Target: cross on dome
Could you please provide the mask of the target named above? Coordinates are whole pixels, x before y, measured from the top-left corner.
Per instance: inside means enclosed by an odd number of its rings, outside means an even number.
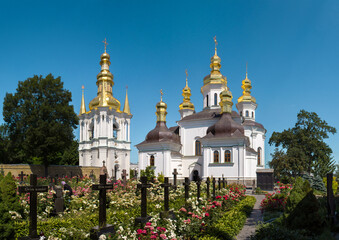
[[[108,44],[106,40],[106,37],[105,40],[103,42],[105,46],[105,52],[106,54],[106,49]]]

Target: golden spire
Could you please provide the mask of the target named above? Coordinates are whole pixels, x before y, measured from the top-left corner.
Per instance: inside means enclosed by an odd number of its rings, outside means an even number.
[[[256,103],[256,99],[252,96],[251,95],[251,88],[252,88],[251,84],[251,80],[249,78],[248,80],[247,64],[246,62],[246,77],[242,82],[243,95],[242,96],[238,98],[238,102],[251,102]]]
[[[91,110],[98,107],[109,107],[114,109],[119,112],[121,112],[120,109],[120,103],[117,99],[113,97],[113,94],[112,89],[114,85],[113,78],[114,78],[112,73],[110,72],[109,67],[111,63],[110,60],[110,55],[106,52],[106,48],[108,44],[106,40],[106,38],[103,42],[105,46],[105,51],[101,56],[101,62],[100,60],[101,70],[100,72],[97,76],[97,80],[96,85],[97,83],[98,89],[97,96],[90,102],[89,106],[90,110]]]
[[[219,104],[221,108],[221,113],[232,113],[232,108],[233,104],[232,99],[233,97],[231,91],[228,90],[230,89],[226,86],[224,90],[220,93],[220,98],[221,100]]]
[[[128,97],[128,92],[127,94],[128,88],[128,86],[126,86],[126,94],[124,106],[123,112],[129,114],[127,115],[131,115],[129,104]]]
[[[81,106],[79,115],[85,114],[86,113],[86,109],[84,97],[84,85],[82,85],[82,95]]]
[[[189,109],[194,111],[194,105],[195,104],[191,103],[190,98],[191,94],[191,90],[188,86],[188,79],[187,81],[188,76],[187,69],[185,70],[186,76],[186,85],[183,89],[183,91],[182,96],[184,97],[183,101],[179,106],[179,108],[180,110],[185,109]]]
[[[166,117],[167,113],[166,108],[167,110],[167,104],[162,101],[163,92],[161,88],[160,92],[161,96],[161,100],[156,105],[156,110],[157,122],[166,122]]]
[[[210,74],[205,77],[204,80],[204,85],[211,84],[223,84],[227,83],[227,78],[221,74],[220,70],[221,66],[221,60],[219,56],[217,54],[217,47],[218,43],[216,37],[216,36],[212,39],[214,39],[215,47],[215,52],[211,59],[211,61],[210,66],[211,70]]]

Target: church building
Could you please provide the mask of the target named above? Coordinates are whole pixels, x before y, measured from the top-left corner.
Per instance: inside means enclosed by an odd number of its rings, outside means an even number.
[[[94,166],[101,167],[105,164],[107,168],[108,175],[120,178],[124,168],[129,174],[130,164],[130,153],[131,149],[130,134],[130,127],[132,115],[130,111],[128,98],[126,89],[126,96],[123,111],[120,110],[121,104],[113,95],[113,74],[109,71],[110,61],[110,56],[106,51],[106,39],[105,42],[105,51],[101,56],[101,70],[97,76],[97,95],[89,104],[89,111],[87,111],[84,99],[84,91],[82,95],[81,107],[79,117],[80,132],[79,151],[79,166]]]
[[[156,175],[161,174],[172,179],[172,173],[175,168],[178,173],[178,180],[188,176],[191,180],[204,179],[208,177],[224,177],[231,181],[241,181],[248,183],[256,178],[256,171],[265,168],[265,128],[255,120],[255,111],[257,107],[256,99],[251,94],[252,85],[246,71],[246,77],[242,82],[243,95],[239,97],[236,105],[237,111],[233,110],[233,96],[227,84],[227,77],[221,74],[221,60],[217,53],[217,49],[215,46],[215,53],[212,57],[210,67],[212,72],[203,79],[203,86],[201,87],[203,110],[196,113],[194,105],[190,100],[191,92],[187,82],[187,71],[186,75],[186,86],[182,89],[183,101],[179,106],[180,119],[176,126],[168,128],[166,124],[167,106],[162,98],[156,105],[156,112],[157,120],[155,128],[148,133],[144,141],[135,146],[139,149],[138,156],[139,160],[138,165],[140,171],[148,166],[152,166]]]

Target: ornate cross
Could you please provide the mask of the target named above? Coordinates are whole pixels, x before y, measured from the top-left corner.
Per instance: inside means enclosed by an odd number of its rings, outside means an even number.
[[[162,100],[163,92],[161,88],[160,92],[161,96],[161,102]]]
[[[185,182],[183,183],[185,191],[185,201],[187,205],[187,201],[189,197],[189,191],[190,181],[188,177],[185,177]]]
[[[151,184],[148,184],[147,181],[148,181],[147,177],[143,176],[139,178],[141,179],[140,180],[141,184],[137,184],[137,188],[140,189],[141,189],[141,217],[137,217],[135,220],[136,223],[139,223],[144,224],[152,217],[147,215],[147,188],[151,187]]]
[[[30,193],[30,210],[29,217],[30,221],[29,230],[29,237],[32,238],[36,238],[38,237],[37,232],[37,193],[40,192],[47,192],[48,190],[48,186],[37,186],[37,175],[35,174],[31,174],[30,177],[30,186],[19,186],[19,194],[26,193]]]
[[[178,173],[176,168],[175,168],[172,174],[173,174],[173,185],[175,186],[173,186],[176,190],[177,184],[177,177]]]
[[[105,46],[105,54],[106,52],[106,48],[108,44],[106,40],[106,37],[105,40],[103,42]]]
[[[23,184],[24,180],[23,177],[26,176],[23,172],[22,170],[20,175],[19,173],[20,180],[20,184]]]

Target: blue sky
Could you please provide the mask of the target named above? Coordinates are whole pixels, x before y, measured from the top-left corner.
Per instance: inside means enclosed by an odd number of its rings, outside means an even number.
[[[164,93],[164,101],[168,104],[167,126],[173,126],[180,117],[178,107],[182,100],[181,92],[185,84],[185,68],[188,72],[189,85],[192,91],[192,99],[197,111],[202,110],[202,97],[200,90],[204,78],[210,71],[209,64],[214,51],[213,37],[217,35],[218,45],[218,54],[221,58],[222,72],[228,79],[228,85],[233,94],[234,109],[237,98],[241,95],[241,82],[245,76],[246,61],[248,64],[248,73],[253,85],[252,94],[256,97],[258,105],[255,119],[267,128],[267,143],[273,131],[281,131],[295,125],[297,112],[301,109],[318,113],[320,117],[339,130],[338,92],[339,86],[338,76],[339,62],[339,1],[290,0],[278,1],[265,0],[233,1],[99,1],[0,1],[0,79],[1,83],[0,100],[2,104],[6,92],[14,93],[18,83],[34,75],[46,75],[51,73],[55,76],[61,76],[65,88],[72,92],[74,109],[79,113],[81,98],[81,86],[85,85],[85,96],[86,106],[96,95],[96,75],[100,71],[99,60],[104,48],[102,41],[106,38],[109,44],[107,50],[111,57],[111,71],[114,75],[113,95],[123,103],[125,96],[125,85],[129,87],[129,98],[132,115],[131,138],[133,146],[143,141],[145,136],[156,124],[155,105],[160,99],[160,88]],[[330,136],[328,142],[334,153],[334,159],[339,160],[339,134]],[[271,160],[270,154],[275,149],[266,143],[266,160]],[[137,162],[137,150],[133,147],[131,161]],[[79,134],[78,128],[74,133]]]

